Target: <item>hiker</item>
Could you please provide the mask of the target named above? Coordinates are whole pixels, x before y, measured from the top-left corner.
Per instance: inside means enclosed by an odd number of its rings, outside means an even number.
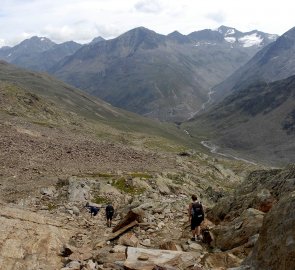
[[[202,202],[197,201],[197,197],[196,195],[192,195],[192,197],[191,197],[193,202],[189,204],[189,211],[188,213],[189,217],[189,221],[191,224],[192,237],[191,240],[194,241],[198,240],[202,240],[201,232],[200,229],[200,225],[204,219],[204,214],[203,207],[201,203]]]
[[[97,215],[100,209],[98,208],[100,207],[92,206],[90,205],[88,201],[85,206],[88,210],[90,212],[91,216],[92,217]]]
[[[111,227],[112,223],[112,220],[114,212],[114,207],[110,204],[109,203],[106,207],[106,212],[107,226],[110,227]]]

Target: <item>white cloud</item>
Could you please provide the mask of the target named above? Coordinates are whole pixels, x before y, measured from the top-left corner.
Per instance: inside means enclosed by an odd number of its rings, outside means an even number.
[[[187,0],[82,0],[1,0],[0,13],[0,24],[2,44],[13,45],[24,37],[23,33],[27,33],[42,36],[46,36],[56,42],[71,40],[86,42],[97,36],[102,36],[106,38],[112,38],[135,27],[143,26],[162,34],[167,34],[175,30],[185,34],[207,28],[216,28],[222,24],[233,27],[244,32],[256,29],[270,33],[282,34],[295,25],[295,19],[293,12],[295,5],[292,0],[281,0],[279,4],[275,1],[263,0],[249,0],[245,2],[233,0],[209,0],[205,1]]]
[[[158,13],[162,11],[163,9],[163,8],[160,2],[155,0],[141,0],[135,4],[135,8],[137,11],[151,13]]]
[[[5,42],[5,40],[4,39],[0,39],[0,47],[2,47],[6,45]]]

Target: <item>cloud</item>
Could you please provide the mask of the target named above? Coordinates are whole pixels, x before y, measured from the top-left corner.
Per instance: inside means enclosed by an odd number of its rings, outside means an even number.
[[[136,11],[147,13],[160,13],[163,9],[163,7],[159,1],[153,0],[142,0],[138,2],[134,5]]]
[[[4,39],[0,39],[0,47],[5,46],[5,40]]]
[[[218,11],[220,12],[209,13],[205,16],[209,19],[219,24],[223,24],[226,20],[225,15],[222,11]]]
[[[167,34],[177,30],[184,34],[207,28],[215,28],[221,25],[228,25],[245,32],[254,29],[258,29],[265,32],[281,34],[295,25],[294,13],[295,3],[290,0],[281,0],[280,5],[273,1],[268,1],[266,6],[264,1],[250,0],[242,4],[236,0],[209,0],[205,1],[185,0],[82,0],[1,0],[0,11],[0,38],[5,45],[15,45],[24,38],[24,33],[47,37],[58,43],[68,40],[74,40],[82,43],[87,42],[98,36],[102,36],[107,39],[115,37],[129,30],[142,25],[161,34]]]

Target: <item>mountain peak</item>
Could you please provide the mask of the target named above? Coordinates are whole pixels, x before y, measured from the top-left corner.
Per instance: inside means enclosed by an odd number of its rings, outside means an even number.
[[[37,49],[43,51],[41,50],[46,50],[51,48],[52,47],[56,45],[57,44],[53,42],[49,39],[45,37],[42,37],[34,36],[30,38],[23,41],[16,46],[17,47],[21,48],[22,47],[29,47],[27,46],[33,47]]]
[[[225,36],[234,35],[238,32],[241,32],[235,29],[235,28],[222,25],[216,30],[220,33]]]
[[[124,34],[123,35],[129,34],[134,35],[132,34],[141,35],[161,35],[159,34],[158,34],[154,31],[147,28],[140,26],[142,27],[138,27],[130,30]]]
[[[140,46],[144,46],[146,50],[147,49],[150,49],[158,47],[159,45],[165,41],[165,36],[157,33],[144,27],[137,27],[125,33],[118,37],[118,41],[122,41],[126,43],[126,45],[131,46],[135,51]]]
[[[103,37],[99,36],[97,37],[96,37],[88,44],[94,44],[98,43],[102,41],[106,41],[105,40]]]
[[[216,31],[214,31],[210,29],[203,29],[205,30],[196,31],[189,34],[188,37],[194,40],[195,41],[200,41],[221,42],[224,40],[222,34]]]
[[[179,43],[184,43],[189,42],[189,38],[186,36],[177,31],[175,31],[167,35],[168,38],[173,41]]]

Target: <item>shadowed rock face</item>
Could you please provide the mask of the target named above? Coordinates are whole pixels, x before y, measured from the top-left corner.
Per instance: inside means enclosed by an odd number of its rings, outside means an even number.
[[[265,217],[258,241],[250,257],[245,263],[251,265],[254,269],[265,270],[281,270],[294,269],[295,265],[295,192],[291,192],[283,197],[279,202]]]
[[[241,215],[246,209],[251,208],[264,212],[268,212],[276,203],[280,198],[294,189],[295,167],[290,165],[284,169],[263,170],[251,172],[243,183],[238,186],[232,196],[225,196],[212,208],[208,214],[209,217],[216,222],[225,221],[231,221]]]
[[[294,269],[295,263],[295,216],[294,212],[295,202],[295,165],[290,165],[283,169],[265,170],[252,172],[236,190],[232,197],[223,197],[208,214],[211,219],[221,223],[212,230],[215,235],[215,245],[225,251],[230,251],[234,254],[249,254],[251,247],[255,246],[250,255],[244,262],[245,266],[236,269],[267,270],[281,270]],[[265,214],[259,210],[265,209],[267,213]]]

